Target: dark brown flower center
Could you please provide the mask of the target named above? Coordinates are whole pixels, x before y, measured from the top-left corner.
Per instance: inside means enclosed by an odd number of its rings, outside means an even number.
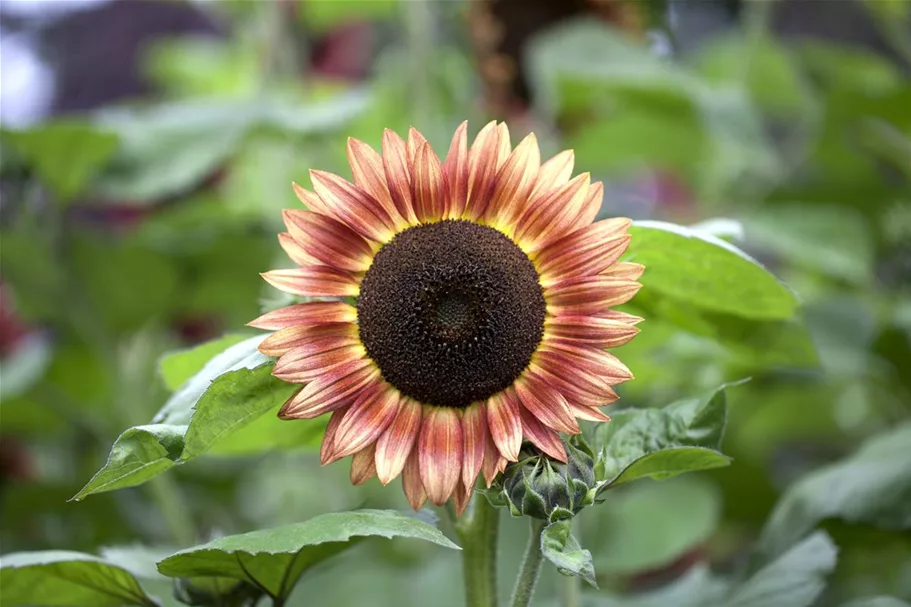
[[[363,280],[357,304],[360,337],[370,357],[376,362],[384,378],[401,392],[421,402],[440,406],[463,407],[492,395],[511,385],[527,366],[542,338],[546,307],[536,269],[524,252],[502,233],[489,227],[462,220],[450,220],[413,227],[401,232],[378,252]]]

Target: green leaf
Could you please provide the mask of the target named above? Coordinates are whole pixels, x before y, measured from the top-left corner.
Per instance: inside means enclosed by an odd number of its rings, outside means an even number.
[[[62,202],[67,202],[83,191],[93,176],[108,162],[118,146],[117,136],[99,129],[88,123],[70,119],[44,123],[30,130],[18,131],[2,131],[2,138],[28,163],[32,165],[40,178]]]
[[[585,604],[594,607],[720,607],[729,586],[728,583],[712,575],[708,566],[704,564],[697,564],[679,578],[657,590],[625,596],[617,596],[591,595],[591,602]]]
[[[159,363],[159,372],[168,390],[174,391],[202,369],[207,362],[215,356],[228,348],[251,337],[245,334],[229,334],[224,336],[190,348],[166,354],[162,357]]]
[[[760,570],[736,588],[723,607],[808,607],[815,601],[825,587],[825,578],[835,569],[837,549],[827,534],[821,532],[817,532],[792,548],[767,566]]]
[[[911,604],[894,597],[884,596],[877,596],[875,597],[867,597],[854,600],[842,604],[841,607],[909,607]]]
[[[368,537],[399,537],[425,540],[447,548],[460,549],[436,528],[414,517],[391,511],[362,510],[358,511],[323,514],[301,523],[220,538],[206,544],[178,552],[160,562],[158,567],[162,574],[172,577],[216,576],[244,580],[260,588],[271,596],[282,599],[288,596],[301,576],[310,569]]]
[[[759,263],[729,243],[699,231],[668,223],[655,221],[637,221],[630,230],[632,237],[627,260],[644,264],[646,269],[641,281],[644,287],[666,296],[707,310],[758,320],[787,320],[794,316],[798,303],[793,293]]]
[[[874,437],[865,442],[855,454],[841,461],[824,467],[802,478],[787,490],[776,506],[765,527],[759,541],[758,553],[765,559],[774,558],[811,530],[825,518],[838,518],[853,523],[867,523],[888,529],[906,529],[911,527],[911,448],[911,424],[905,423],[890,431]]]
[[[181,386],[154,418],[152,424],[130,428],[116,440],[105,466],[72,498],[78,501],[92,494],[141,484],[177,464],[183,464],[218,446],[223,453],[247,453],[291,445],[289,437],[300,440],[300,445],[317,443],[326,422],[322,420],[284,422],[274,419],[264,424],[258,420],[277,411],[280,406],[298,387],[275,378],[270,374],[275,363],[258,352],[257,347],[264,337],[260,335],[235,344],[206,363],[200,371]],[[275,425],[295,426],[280,432],[280,440],[273,441]]]
[[[615,492],[598,507],[585,509],[577,518],[581,529],[580,533],[593,554],[595,569],[602,574],[630,575],[667,566],[708,539],[715,530],[721,516],[721,500],[718,490],[704,479],[692,477],[683,477],[660,483],[654,482],[637,483]]]
[[[595,432],[594,445],[598,452],[596,464],[596,478],[606,481],[605,489],[643,477],[668,478],[685,472],[727,466],[731,459],[719,452],[727,417],[725,390],[743,381],[723,385],[705,396],[678,401],[660,409],[627,409],[613,415],[611,423],[599,425]]]
[[[155,607],[157,603],[143,591],[136,579],[125,569],[92,555],[67,551],[41,551],[9,554],[0,558],[0,606],[31,605],[35,607],[98,607],[132,605]]]
[[[571,519],[550,524],[542,531],[540,541],[543,556],[554,565],[561,574],[568,576],[578,576],[596,588],[598,587],[595,576],[591,553],[587,550],[583,549],[571,532]]]

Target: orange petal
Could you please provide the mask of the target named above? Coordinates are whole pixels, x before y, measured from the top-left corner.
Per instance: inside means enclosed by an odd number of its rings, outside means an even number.
[[[453,494],[453,502],[455,506],[457,516],[461,516],[469,503],[470,503],[473,491],[473,486],[467,488],[459,482]]]
[[[289,233],[302,247],[307,254],[327,266],[354,272],[365,272],[372,263],[374,252],[372,247],[366,240],[342,223],[327,216],[311,212],[292,210],[285,210],[282,215]]]
[[[359,292],[359,280],[351,273],[325,266],[306,266],[301,268],[282,270],[275,270],[263,273],[262,277],[273,286],[278,289],[295,295],[315,297],[356,297]]]
[[[344,302],[332,301],[330,302],[310,302],[288,306],[269,312],[250,322],[248,326],[266,330],[278,330],[298,325],[327,325],[341,323],[353,323],[356,319],[356,308]]]
[[[403,229],[408,226],[408,221],[401,213],[393,200],[388,186],[382,157],[367,144],[356,139],[348,138],[347,153],[355,184],[362,188],[376,200],[393,220],[398,230]]]
[[[349,408],[341,408],[332,412],[324,434],[320,452],[320,460],[322,465],[326,465],[331,461],[335,461],[333,457],[335,449],[334,439],[337,428],[348,409]]]
[[[591,186],[578,214],[569,231],[575,230],[591,224],[597,216],[602,204],[604,190],[602,182],[593,182]]]
[[[353,485],[357,486],[365,483],[371,478],[376,475],[375,463],[375,444],[371,445],[356,453],[352,458],[350,473],[350,480]]]
[[[516,393],[523,407],[545,425],[557,431],[572,434],[578,434],[581,430],[575,418],[572,414],[564,397],[545,382],[537,380],[536,376],[522,377],[515,384]]]
[[[416,153],[413,168],[413,177],[412,190],[414,207],[418,220],[425,223],[437,221],[443,218],[445,210],[445,201],[442,168],[439,160],[429,144],[425,142]]]
[[[392,199],[401,216],[405,218],[409,223],[414,224],[418,223],[413,207],[411,193],[411,175],[410,168],[412,164],[408,158],[406,145],[400,136],[386,128],[383,137],[382,148],[383,165],[387,183]]]
[[[308,253],[303,246],[288,233],[278,233],[278,239],[281,247],[292,261],[300,266],[323,265],[320,261]]]
[[[620,262],[615,264],[601,272],[601,275],[619,279],[632,280],[637,280],[641,277],[645,270],[645,266],[641,264],[628,262]]]
[[[419,449],[413,449],[405,463],[402,474],[402,482],[403,490],[409,503],[414,510],[419,510],[424,504],[427,499],[427,494],[423,485],[421,478],[419,458]]]
[[[309,419],[351,404],[367,384],[378,380],[379,370],[372,364],[368,364],[352,372],[347,368],[338,371],[332,370],[308,384],[299,392],[285,403],[279,412],[279,417],[283,419]]]
[[[586,371],[572,367],[566,357],[549,351],[538,351],[534,356],[534,361],[525,372],[529,377],[534,376],[545,382],[565,396],[568,402],[573,402],[587,406],[598,406],[616,401],[618,397],[608,383],[601,378]]]
[[[590,177],[588,173],[583,173],[563,186],[530,202],[526,211],[516,224],[515,240],[527,253],[533,254],[551,242],[569,233],[573,222],[577,217],[589,187]]]
[[[581,276],[592,276],[606,271],[614,264],[628,247],[630,239],[630,235],[619,235],[612,238],[599,241],[592,239],[577,247],[567,247],[562,255],[549,257],[546,263],[541,261],[539,256],[536,265],[542,278],[542,286],[546,287],[566,278]]]
[[[419,434],[422,417],[422,406],[408,397],[402,397],[397,415],[384,434],[377,440],[376,457],[377,474],[381,483],[385,485],[401,473],[407,459]]]
[[[315,325],[297,324],[280,329],[262,341],[258,348],[261,353],[267,356],[281,356],[295,348],[306,346],[318,338],[324,340],[317,344],[317,348],[339,348],[357,343],[357,326],[352,323],[332,325]]]
[[[571,149],[559,153],[541,165],[537,175],[533,189],[529,197],[532,198],[537,198],[554,190],[566,184],[571,177],[574,165],[574,153]]]
[[[396,232],[396,224],[378,201],[362,189],[336,175],[323,171],[311,170],[310,174],[314,190],[324,204],[328,214],[367,239],[381,243],[388,242]]]
[[[419,441],[418,451],[419,455],[421,479],[430,501],[439,506],[445,503],[450,497],[458,484],[461,475],[463,440],[461,424],[457,410],[449,407],[429,407],[423,421]]]
[[[614,218],[596,222],[578,229],[563,237],[552,242],[540,250],[535,257],[535,263],[541,272],[555,272],[557,267],[571,268],[569,261],[592,252],[596,252],[609,243],[616,243],[618,238],[625,236],[632,221],[626,218]],[[622,249],[618,254],[622,254]]]
[[[638,334],[639,329],[630,324],[605,318],[584,315],[576,316],[563,315],[549,318],[545,321],[545,335],[560,339],[582,343],[602,348],[617,347],[627,343]]]
[[[567,461],[564,447],[557,432],[543,425],[531,412],[524,408],[521,408],[521,417],[524,437],[528,440],[543,452],[553,458],[563,462]]]
[[[467,121],[461,123],[455,133],[446,158],[442,166],[444,180],[447,190],[446,217],[450,219],[461,219],[468,197],[468,158],[467,135]]]
[[[615,356],[598,348],[572,341],[556,339],[550,339],[541,345],[541,350],[553,352],[566,358],[566,365],[573,366],[582,371],[588,372],[599,377],[611,386],[634,378],[632,372]]]
[[[496,176],[492,197],[486,213],[486,222],[497,227],[511,229],[517,218],[525,212],[540,164],[540,152],[535,134],[530,134],[520,143],[508,158]]]
[[[613,320],[633,325],[637,324],[643,321],[643,318],[630,314],[614,310],[608,310],[598,314],[598,316],[609,320]]]
[[[499,144],[497,152],[497,161],[496,168],[498,172],[503,167],[511,152],[511,139],[508,126],[505,122],[501,122],[497,126],[499,140]]]
[[[488,428],[494,443],[503,457],[511,461],[517,461],[522,439],[519,404],[512,389],[508,389],[492,396],[488,400],[486,405],[487,413]]]
[[[610,422],[610,417],[605,414],[596,406],[588,406],[574,403],[571,401],[567,401],[571,411],[576,418],[594,422]]]
[[[629,302],[641,288],[641,284],[634,281],[604,276],[584,276],[565,279],[546,288],[544,294],[549,314],[555,315],[598,315],[613,306]]]
[[[498,473],[504,469],[507,461],[501,454],[498,448],[493,441],[492,435],[488,432],[487,439],[485,442],[485,449],[484,460],[482,470],[484,476],[486,487],[490,487]]]
[[[395,418],[399,411],[399,392],[386,384],[377,384],[377,388],[373,390],[367,389],[363,390],[359,398],[353,403],[337,431],[335,440],[337,447],[334,457],[341,458],[362,450],[369,445],[373,445]]]
[[[424,145],[429,145],[426,139],[418,130],[413,127],[410,127],[408,133],[406,144],[406,151],[408,160],[413,166],[417,159],[419,153]]]
[[[490,122],[480,131],[468,152],[468,197],[463,217],[474,221],[484,216],[485,211],[494,187],[500,143],[500,133],[495,122]]]
[[[352,372],[357,369],[372,363],[367,357],[363,347],[359,344],[325,350],[315,350],[318,346],[294,349],[290,351],[279,359],[273,370],[273,375],[278,378],[291,383],[304,383],[315,380],[328,373]],[[307,352],[296,352],[306,348]]]
[[[462,427],[464,443],[463,452],[462,480],[464,487],[469,490],[474,487],[483,464],[488,432],[487,427],[487,412],[483,403],[475,403],[464,410],[462,416]]]

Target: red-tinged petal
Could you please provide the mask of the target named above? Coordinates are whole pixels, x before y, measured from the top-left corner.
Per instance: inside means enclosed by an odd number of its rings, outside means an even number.
[[[344,302],[331,301],[333,302],[310,302],[288,306],[266,313],[248,324],[248,326],[266,330],[278,330],[297,325],[327,325],[345,323],[352,323],[357,319],[356,308]]]
[[[615,310],[609,310],[599,313],[599,316],[606,319],[633,325],[637,324],[645,320],[641,317]]]
[[[489,397],[486,405],[487,413],[488,429],[494,443],[502,456],[511,461],[517,461],[522,439],[519,404],[515,395],[511,388]]]
[[[409,224],[405,216],[401,214],[392,197],[389,189],[382,157],[367,144],[356,139],[349,138],[347,148],[348,158],[355,184],[375,198],[393,220],[399,230],[406,228]]]
[[[300,201],[308,210],[328,216],[333,216],[330,210],[326,205],[315,193],[307,190],[293,181],[292,186],[296,196]]]
[[[502,229],[511,229],[516,219],[526,211],[530,196],[540,164],[540,152],[535,134],[530,134],[520,143],[508,158],[496,176],[494,191],[486,215],[486,223]]]
[[[278,289],[295,295],[315,297],[356,297],[359,292],[359,281],[355,276],[348,272],[324,266],[306,266],[300,268],[284,270],[275,270],[263,273],[262,277],[273,286]]]
[[[595,220],[602,205],[603,195],[604,191],[602,182],[596,182],[590,185],[587,195],[581,206],[580,210],[569,231],[575,230],[591,224]]]
[[[375,445],[371,445],[358,452],[353,455],[350,472],[350,480],[353,485],[357,486],[365,483],[376,475],[375,463]]]
[[[523,407],[545,425],[557,431],[572,434],[578,434],[581,430],[576,420],[573,416],[564,397],[557,391],[548,386],[545,382],[537,381],[535,376],[521,378],[515,384],[516,393]]]
[[[464,443],[463,454],[462,481],[466,490],[474,487],[484,461],[485,447],[488,439],[487,420],[487,412],[483,403],[475,403],[464,410],[462,417],[462,426]]]
[[[396,232],[396,224],[379,202],[362,189],[334,174],[311,169],[310,174],[315,192],[324,203],[329,212],[327,214],[336,219],[367,239],[381,243],[388,242]]]
[[[579,277],[570,278],[549,286],[545,290],[545,299],[549,313],[553,315],[598,315],[613,306],[628,302],[641,289],[641,284],[634,281],[603,276]]]
[[[575,178],[562,187],[530,202],[525,214],[517,221],[515,233],[515,240],[528,254],[533,255],[549,243],[569,233],[572,223],[577,216],[588,189],[590,180],[589,174],[585,173]]]
[[[406,151],[409,162],[413,165],[416,162],[418,154],[424,145],[429,145],[426,139],[418,130],[412,127],[409,130],[406,143]]]
[[[610,417],[603,413],[598,407],[576,404],[570,401],[567,401],[571,411],[576,418],[588,421],[597,422],[610,422]]]
[[[308,384],[299,392],[285,403],[279,412],[279,417],[283,419],[310,419],[351,404],[367,384],[377,381],[379,377],[379,371],[374,365],[368,364],[347,375],[341,375],[347,368],[339,372],[331,371]]]
[[[463,438],[461,424],[457,410],[449,407],[433,407],[425,414],[420,434],[418,449],[422,483],[431,502],[439,506],[443,504],[450,498],[460,479],[462,464]]]
[[[385,485],[400,474],[419,434],[422,418],[422,405],[406,397],[402,397],[400,407],[394,420],[376,443],[376,460],[377,474],[381,483]]]
[[[444,182],[447,188],[447,219],[462,219],[468,197],[468,157],[467,134],[467,121],[460,124],[455,133],[446,158],[442,166]]]
[[[468,197],[465,210],[463,214],[466,219],[475,220],[483,217],[495,184],[495,179],[500,143],[500,133],[495,122],[489,122],[479,133],[468,152]]]
[[[349,374],[363,367],[375,364],[367,357],[363,346],[357,345],[318,353],[305,358],[298,358],[293,350],[281,358],[273,370],[273,376],[290,383],[307,383],[321,378],[328,375],[336,376]]]
[[[278,233],[278,239],[281,247],[292,261],[300,266],[322,265],[320,261],[308,253],[303,246],[288,233]]]
[[[631,280],[637,280],[641,277],[645,270],[645,266],[641,264],[628,262],[620,262],[614,264],[610,267],[602,271],[601,275],[618,279]]]
[[[382,155],[385,175],[390,194],[395,205],[399,212],[409,223],[414,224],[418,223],[413,207],[411,193],[411,163],[408,158],[406,145],[400,136],[390,130],[386,129],[383,136],[382,149]]]
[[[625,246],[617,251],[617,247],[628,242],[626,230],[632,221],[623,218],[600,221],[583,227],[549,244],[540,250],[535,257],[535,263],[541,273],[552,273],[559,276],[562,271],[568,271],[574,267],[573,262],[583,261],[590,255],[601,252],[605,249],[610,249],[612,254],[616,253],[615,260],[624,252]]]
[[[303,248],[308,255],[318,260],[323,265],[353,272],[362,272],[367,270],[372,262],[374,251],[370,244],[363,238],[344,224],[332,218],[316,213],[303,211],[285,210],[282,215],[289,233]]]
[[[320,459],[322,466],[336,460],[333,456],[335,449],[334,437],[339,424],[349,408],[342,408],[332,412],[326,429],[324,434],[320,452]]]
[[[490,487],[498,473],[504,469],[507,461],[501,454],[499,450],[493,441],[492,437],[489,432],[485,444],[485,451],[482,469],[486,487]]]
[[[545,323],[545,335],[560,339],[582,343],[602,348],[618,347],[628,342],[639,333],[639,329],[630,324],[610,319],[583,315],[584,316],[561,316],[548,318]]]
[[[412,190],[415,213],[419,221],[426,223],[437,221],[443,218],[445,209],[444,185],[440,161],[429,144],[425,142],[417,152],[414,160]]]
[[[422,482],[421,478],[419,456],[419,448],[414,448],[408,458],[404,466],[402,474],[402,482],[403,490],[409,503],[414,510],[419,510],[424,504],[428,497]]]
[[[571,149],[559,153],[541,165],[531,194],[528,198],[537,198],[554,190],[566,184],[571,177],[574,165],[574,153]]]
[[[357,400],[353,403],[338,429],[335,440],[337,446],[336,457],[344,457],[354,453],[374,444],[385,431],[395,418],[398,412],[400,400],[398,391],[385,384],[378,384],[375,390],[365,389]]]
[[[326,344],[335,347],[341,347],[357,343],[357,325],[352,324],[324,325],[314,325],[298,324],[281,329],[272,334],[262,341],[259,347],[260,352],[267,356],[281,356],[295,348],[305,346],[318,337],[327,340],[316,345],[324,348]],[[337,341],[329,343],[333,338]]]
[[[452,497],[455,507],[457,516],[461,516],[464,511],[471,500],[473,490],[473,486],[467,488],[461,484],[458,483]]]
[[[592,276],[605,272],[612,267],[627,248],[630,240],[630,235],[622,235],[599,242],[588,242],[585,246],[569,249],[563,255],[549,259],[548,265],[538,264],[538,271],[542,278],[541,283],[546,287],[569,277]]]
[[[619,398],[606,381],[595,375],[572,367],[566,357],[556,353],[547,351],[538,351],[534,356],[534,361],[525,372],[529,377],[537,376],[565,396],[567,400],[587,406],[598,406],[614,402]]]
[[[580,370],[588,372],[601,378],[610,385],[614,385],[632,379],[634,374],[617,357],[599,348],[586,345],[571,340],[549,339],[541,347],[542,351],[551,351],[567,358],[567,364],[575,366]]]
[[[498,171],[501,169],[510,155],[512,149],[511,146],[511,139],[508,126],[505,122],[501,122],[497,126],[499,141],[499,145],[497,153],[497,163],[496,167]]]
[[[543,425],[528,409],[521,408],[521,417],[524,437],[531,442],[539,449],[546,454],[553,458],[563,462],[567,461],[564,447],[557,432]]]

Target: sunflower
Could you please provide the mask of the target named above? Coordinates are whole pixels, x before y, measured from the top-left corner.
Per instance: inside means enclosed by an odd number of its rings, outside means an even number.
[[[632,378],[630,370],[604,349],[624,344],[636,335],[639,318],[609,308],[627,301],[638,291],[642,265],[617,261],[628,245],[630,220],[618,217],[594,222],[604,190],[585,173],[572,179],[573,151],[565,151],[542,163],[533,133],[512,150],[506,124],[486,124],[469,148],[465,122],[458,128],[442,163],[422,135],[412,128],[406,141],[388,129],[383,136],[381,155],[364,143],[350,138],[347,150],[354,183],[323,171],[311,170],[312,192],[293,185],[308,210],[285,210],[286,233],[278,235],[282,247],[299,267],[262,274],[270,284],[293,295],[334,300],[309,301],[269,312],[249,325],[275,332],[262,342],[260,352],[277,358],[274,376],[303,386],[278,412],[282,419],[307,419],[331,413],[320,454],[324,464],[352,455],[351,481],[358,485],[376,475],[384,485],[401,474],[405,495],[416,510],[428,499],[439,506],[451,498],[463,510],[481,473],[488,487],[508,461],[516,461],[524,439],[559,461],[567,459],[558,433],[580,433],[579,420],[610,421],[599,408],[618,399],[611,386]]]

